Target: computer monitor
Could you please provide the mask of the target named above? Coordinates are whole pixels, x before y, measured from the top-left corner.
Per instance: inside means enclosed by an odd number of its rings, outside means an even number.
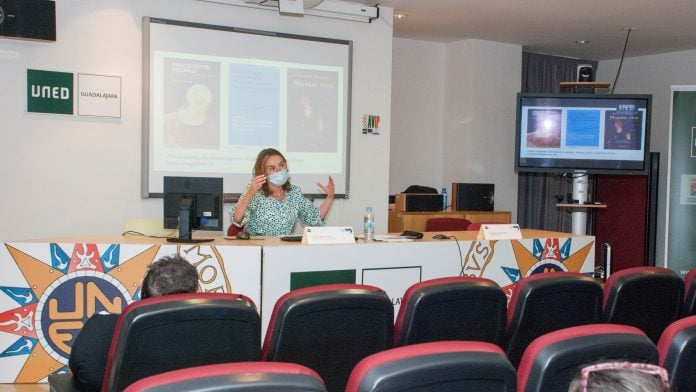
[[[515,170],[521,172],[571,173],[581,171],[589,174],[646,175],[649,165],[650,128],[652,95],[624,94],[551,94],[519,93],[517,101],[516,147]]]
[[[452,211],[494,211],[494,193],[495,185],[482,183],[452,183]]]
[[[164,206],[163,210],[164,220],[164,227],[168,229],[179,229],[179,240],[191,240],[191,232],[197,230],[222,231],[223,193],[223,178],[201,177],[183,177],[165,176],[163,188],[164,194]]]

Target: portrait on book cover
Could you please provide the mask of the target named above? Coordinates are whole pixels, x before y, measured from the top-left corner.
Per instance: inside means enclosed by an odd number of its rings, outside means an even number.
[[[641,118],[640,113],[629,114],[618,112],[608,112],[606,116],[605,125],[604,145],[605,149],[634,150],[640,149],[640,145],[641,137],[640,132]]]

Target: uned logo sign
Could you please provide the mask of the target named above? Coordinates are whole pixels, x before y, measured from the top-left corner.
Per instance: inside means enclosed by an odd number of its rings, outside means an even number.
[[[69,358],[71,348],[75,338],[89,317],[99,312],[118,313],[126,306],[128,302],[122,291],[107,280],[91,276],[82,276],[66,280],[60,284],[51,292],[43,305],[40,322],[44,337],[49,346],[64,358]]]
[[[27,111],[30,112],[62,114],[73,114],[73,73],[36,70],[27,69]]]

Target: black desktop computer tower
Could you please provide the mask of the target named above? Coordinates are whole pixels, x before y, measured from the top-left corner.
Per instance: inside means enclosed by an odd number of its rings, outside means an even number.
[[[468,183],[452,183],[452,211],[494,211],[494,184]]]

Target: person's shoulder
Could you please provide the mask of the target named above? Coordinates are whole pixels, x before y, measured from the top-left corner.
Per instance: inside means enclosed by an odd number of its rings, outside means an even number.
[[[119,314],[101,314],[97,313],[88,319],[83,330],[86,328],[90,330],[93,328],[114,328],[119,318]]]
[[[298,185],[292,184],[291,183],[289,192],[293,193],[297,193],[301,195],[302,193],[301,189]]]
[[[68,365],[76,380],[76,382],[82,390],[91,391],[99,391],[101,386],[111,341],[116,327],[119,316],[118,314],[96,314],[89,318],[75,339],[71,349]]]

